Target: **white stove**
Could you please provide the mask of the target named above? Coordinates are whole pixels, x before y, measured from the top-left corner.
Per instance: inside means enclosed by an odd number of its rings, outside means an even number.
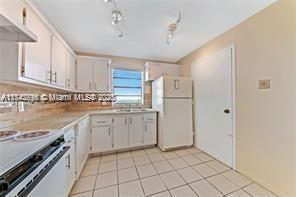
[[[46,174],[67,150],[64,144],[65,142],[63,135],[63,130],[59,131],[31,131],[21,132],[3,131],[2,136],[5,141],[0,141],[0,196],[26,196]],[[58,159],[57,155],[60,155]],[[50,161],[52,165],[49,165]]]
[[[0,176],[7,171],[40,149],[63,134],[63,131],[28,131],[24,132],[12,131],[1,131],[3,138],[0,139],[4,139],[4,135],[6,140],[0,140]]]

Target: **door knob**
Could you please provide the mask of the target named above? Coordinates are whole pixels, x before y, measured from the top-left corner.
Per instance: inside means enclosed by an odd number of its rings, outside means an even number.
[[[225,113],[230,113],[230,110],[229,109],[225,109],[224,112]]]

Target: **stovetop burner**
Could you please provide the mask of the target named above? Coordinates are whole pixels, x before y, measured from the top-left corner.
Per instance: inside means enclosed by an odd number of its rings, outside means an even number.
[[[28,141],[40,139],[48,136],[52,134],[52,132],[50,131],[35,131],[31,132],[27,132],[23,134],[16,137],[15,140],[16,141]]]
[[[3,141],[11,139],[17,136],[18,134],[19,136],[19,132],[17,131],[0,131],[0,142]]]

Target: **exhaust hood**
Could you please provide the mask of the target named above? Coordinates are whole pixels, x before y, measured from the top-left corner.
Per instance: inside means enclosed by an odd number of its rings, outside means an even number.
[[[26,27],[22,24],[16,20],[10,17],[8,17],[8,15],[0,6],[0,40],[2,41],[21,42],[37,42],[37,36]]]

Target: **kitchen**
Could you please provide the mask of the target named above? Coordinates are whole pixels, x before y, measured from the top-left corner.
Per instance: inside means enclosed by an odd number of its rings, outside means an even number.
[[[294,0],[222,1],[177,1],[81,0],[0,0],[0,196],[90,197],[111,196],[184,196],[271,197],[278,196],[289,197],[296,196],[296,151],[295,120],[296,106],[295,75],[296,27],[295,16],[296,4]]]

